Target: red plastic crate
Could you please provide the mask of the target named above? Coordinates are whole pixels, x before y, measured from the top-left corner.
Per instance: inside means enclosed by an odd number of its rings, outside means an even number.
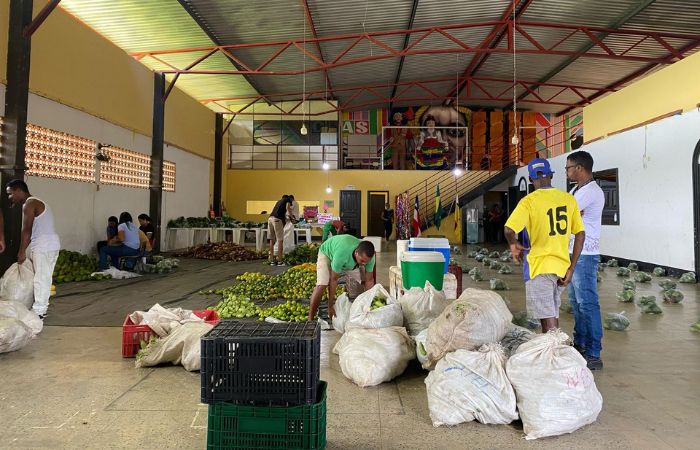
[[[135,357],[139,350],[141,341],[149,341],[151,336],[157,336],[148,325],[135,325],[128,314],[123,325],[122,352],[122,357],[127,358]],[[204,319],[206,323],[216,325],[219,321],[219,317],[217,312],[210,310],[192,310],[195,315]]]

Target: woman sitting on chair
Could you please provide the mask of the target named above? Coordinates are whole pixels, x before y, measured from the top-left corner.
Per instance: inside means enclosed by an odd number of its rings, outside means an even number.
[[[137,226],[132,221],[132,216],[127,212],[120,213],[117,236],[110,240],[109,245],[101,248],[99,255],[99,270],[102,271],[108,269],[107,258],[111,258],[111,265],[118,268],[119,262],[119,258],[126,256],[138,256],[140,247],[139,230]]]

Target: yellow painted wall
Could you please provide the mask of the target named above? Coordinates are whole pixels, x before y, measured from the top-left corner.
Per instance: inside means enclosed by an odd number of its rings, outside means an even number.
[[[591,104],[583,109],[585,141],[589,141],[619,130],[624,129],[677,110],[686,111],[697,107],[700,102],[700,53],[697,53],[652,74],[619,91],[609,95]]]
[[[153,74],[150,70],[129,56],[123,51],[72,17],[59,7],[54,11],[33,36],[30,81],[30,91],[34,93],[83,111],[144,135],[150,136],[152,127]],[[166,103],[165,140],[170,144],[204,157],[213,159],[214,133],[214,113],[175,87]],[[3,0],[0,4],[0,76],[6,84],[7,42],[9,15],[9,1]],[[34,15],[46,4],[46,0],[35,0]]]
[[[226,187],[227,209],[232,217],[241,220],[261,222],[267,219],[267,215],[246,215],[246,201],[251,200],[270,200],[279,199],[284,193],[291,193],[298,199],[319,200],[321,204],[325,200],[334,200],[334,207],[328,211],[335,215],[339,215],[339,191],[349,185],[353,185],[362,192],[362,225],[361,234],[365,235],[367,228],[367,191],[389,191],[392,206],[393,208],[395,196],[428,177],[436,172],[403,171],[341,170],[328,172],[322,171],[296,170],[228,170]],[[331,194],[326,194],[325,189],[329,181],[333,190]]]

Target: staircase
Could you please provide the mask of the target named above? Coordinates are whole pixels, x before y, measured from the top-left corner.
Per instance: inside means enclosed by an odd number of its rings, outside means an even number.
[[[517,171],[517,166],[513,165],[500,170],[485,170],[467,171],[456,178],[452,171],[439,171],[405,191],[411,203],[414,203],[417,195],[419,202],[419,212],[421,219],[421,230],[425,230],[434,224],[436,189],[440,185],[441,202],[443,206],[443,217],[453,213],[455,196],[459,196],[459,204],[463,206],[515,175]]]

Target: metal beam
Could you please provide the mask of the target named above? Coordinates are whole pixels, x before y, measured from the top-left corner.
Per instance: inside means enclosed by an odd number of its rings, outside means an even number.
[[[48,17],[60,2],[62,0],[50,0],[39,13],[35,19],[25,27],[23,34],[25,38],[31,37],[34,33]]]
[[[582,46],[576,54],[568,57],[564,61],[538,80],[538,83],[543,83],[548,81],[554,77],[579,58],[580,54],[584,54],[598,45],[596,41],[602,41],[611,34],[608,32],[603,32],[596,35],[594,40],[593,37],[590,42]],[[642,0],[614,22],[609,28],[614,29],[618,29],[647,8],[653,4],[656,0]],[[528,90],[517,97],[517,102],[529,95]],[[530,90],[536,89],[540,84],[535,84],[530,86]],[[512,102],[505,107],[512,108]]]
[[[192,9],[186,0],[177,0],[181,5],[202,30],[212,41],[217,47],[221,47],[221,43],[208,27]],[[256,84],[250,76],[246,74],[241,74],[256,92],[263,92]],[[228,56],[227,51],[222,53],[227,56],[232,65],[238,70],[242,70],[241,69],[237,62]]]
[[[32,20],[33,0],[11,0],[9,10],[8,48],[6,74],[7,83],[5,99],[5,110],[0,171],[3,192],[6,183],[14,179],[23,179],[25,171],[25,154],[31,47],[31,39],[24,35],[25,28]],[[16,259],[20,244],[22,220],[21,208],[12,206],[6,201],[2,201],[2,209],[5,225],[6,250],[0,257],[0,269],[3,273]]]
[[[304,9],[307,22],[312,33],[313,38],[317,39],[318,37],[313,20],[307,0],[301,0]],[[329,77],[328,71],[324,70],[324,75],[328,89],[332,98],[333,94],[333,89],[332,84]],[[316,46],[319,56],[321,62],[325,64],[325,62],[320,44],[317,40],[316,42]]]
[[[400,80],[404,62],[406,57],[401,55],[395,78],[394,86],[392,91],[391,98],[394,98],[396,94],[396,88]],[[412,29],[414,24],[416,14],[418,6],[420,0],[413,0],[412,8],[411,11],[407,27],[407,29]],[[410,34],[405,34],[402,49],[405,51],[408,46],[410,39]],[[389,103],[389,110],[391,111],[394,103]]]
[[[223,150],[222,146],[223,142],[223,114],[217,113],[215,116],[215,127],[214,160],[214,175],[213,198],[213,206],[217,216],[221,215],[222,174],[223,166]]]
[[[153,245],[153,251],[158,252],[160,248],[160,243],[164,235],[165,228],[162,225],[162,204],[163,182],[164,141],[165,87],[165,74],[154,72],[153,116],[152,137],[152,148],[150,164],[150,181],[149,185],[150,197],[149,212],[155,231],[156,238]]]
[[[494,28],[489,36],[481,43],[488,48],[496,48],[500,43],[505,35],[509,31],[508,24],[516,7],[515,13],[516,19],[522,16],[522,15],[534,0],[518,0],[523,4],[517,5],[510,3],[502,15],[501,20],[502,24]],[[462,77],[472,77],[481,68],[491,54],[477,54],[472,59],[463,73]],[[460,94],[465,84],[461,84],[457,89],[456,95]],[[453,88],[447,96],[454,95],[455,89]]]

